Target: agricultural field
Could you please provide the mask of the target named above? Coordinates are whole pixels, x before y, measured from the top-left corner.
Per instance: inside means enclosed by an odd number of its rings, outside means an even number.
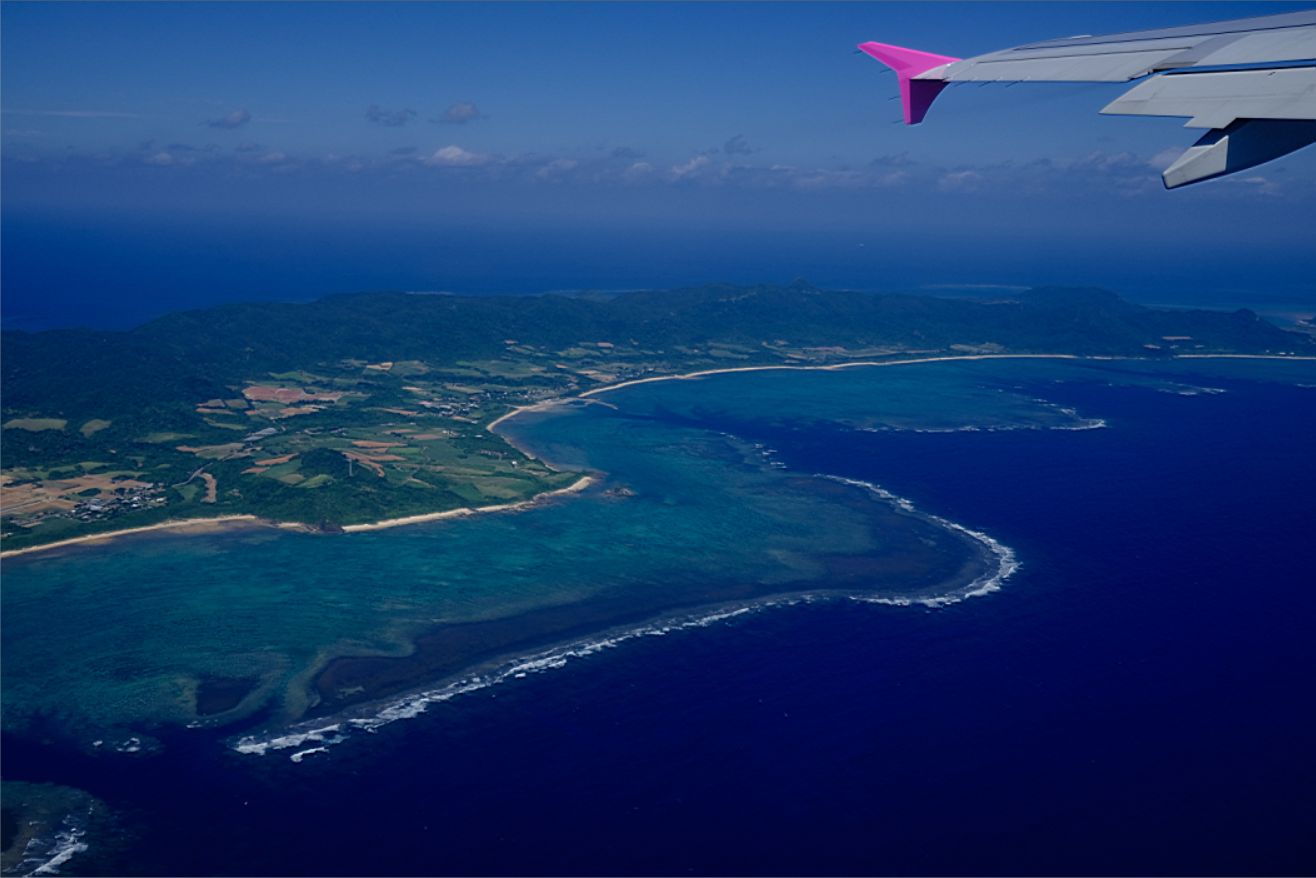
[[[525,455],[486,429],[488,424],[514,406],[570,393],[617,373],[593,368],[605,350],[558,351],[509,350],[506,358],[459,362],[439,369],[417,360],[379,361],[345,360],[311,369],[254,375],[222,396],[198,399],[153,423],[137,412],[108,412],[80,421],[37,415],[12,417],[4,423],[6,431],[25,440],[6,442],[6,467],[0,480],[0,540],[6,549],[173,519],[244,513],[331,530],[349,524],[464,507],[514,502],[566,485],[574,478]]]
[[[757,362],[821,362],[847,355],[892,353],[889,349],[800,348],[781,342],[752,346],[724,342],[657,349],[622,340],[581,340],[558,348],[507,339],[499,356],[437,364],[414,359],[344,359],[307,368],[251,375],[221,393],[178,405],[149,405],[130,411],[96,411],[94,417],[62,418],[43,412],[5,412],[5,467],[0,488],[0,543],[9,548],[168,520],[242,513],[330,530],[346,525],[463,507],[513,502],[566,485],[573,478],[517,451],[486,427],[515,406],[576,394],[597,386],[654,375]]]
[[[857,352],[766,343],[756,347],[725,342],[654,350],[629,341],[582,340],[559,348],[508,340],[499,356],[437,364],[414,359],[380,360],[346,359],[307,368],[251,375],[216,395],[174,406],[97,412],[95,417],[70,419],[20,411],[4,422],[6,467],[0,487],[0,543],[9,548],[160,521],[243,513],[330,530],[346,525],[463,507],[515,502],[567,484],[572,478],[513,448],[486,427],[515,406],[576,394],[601,385],[659,374],[756,362],[818,362]],[[872,349],[862,353],[880,355],[891,351]]]
[[[1067,352],[1084,355],[1170,356],[1174,349],[1281,354],[1311,350],[1311,337],[1277,329],[1248,313],[1174,312],[1143,308],[1095,290],[1034,290],[999,304],[823,291],[799,282],[788,287],[711,287],[579,298],[419,296],[391,293],[336,296],[298,307],[256,304],[170,315],[132,330],[81,335],[5,333],[6,393],[0,415],[0,543],[5,549],[166,520],[244,514],[331,530],[350,524],[519,500],[565,485],[572,477],[518,451],[486,428],[512,408],[633,379],[719,368],[776,364],[812,365],[936,353]]]

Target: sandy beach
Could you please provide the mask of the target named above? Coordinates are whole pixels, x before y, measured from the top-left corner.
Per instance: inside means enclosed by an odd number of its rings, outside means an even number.
[[[596,477],[587,475],[566,487],[538,494],[526,500],[509,503],[477,507],[465,507],[432,513],[427,513],[368,523],[345,525],[342,530],[349,533],[369,531],[482,514],[524,510],[535,506],[551,498],[580,492],[596,482]]]
[[[486,430],[494,433],[496,427],[503,422],[513,417],[526,412],[547,410],[562,404],[572,397],[558,397],[516,407],[500,416],[486,425]]]
[[[852,361],[822,365],[771,365],[717,368],[672,375],[655,376],[630,380],[586,390],[574,398],[584,399],[635,385],[673,380],[690,380],[731,373],[767,371],[835,371],[859,367],[881,367],[957,361],[1043,359],[1110,361],[1118,359],[1142,359],[1133,357],[1097,356],[1083,356],[1071,354],[964,354],[872,361]],[[1238,359],[1316,361],[1314,356],[1226,354],[1179,354],[1169,359]],[[490,429],[496,424],[526,410],[541,410],[564,400],[551,400],[512,410],[489,425]]]
[[[239,522],[252,524],[269,523],[252,514],[236,514],[206,518],[173,520],[155,524],[74,537],[50,543],[0,552],[0,558],[9,557],[61,548],[74,545],[112,540],[119,537],[155,531],[174,530],[197,532],[212,532],[225,529]],[[293,527],[304,527],[295,523],[288,523]]]
[[[822,365],[772,365],[717,368],[681,374],[635,379],[592,389],[579,394],[579,398],[586,398],[628,387],[649,383],[673,380],[690,380],[717,375],[734,373],[768,371],[832,371],[860,367],[879,367],[927,363],[995,359],[1061,359],[1072,360],[1085,359],[1079,355],[1065,354],[965,354],[873,361],[852,361]],[[520,411],[514,410],[498,420],[504,420]],[[1111,359],[1107,357],[1090,359]]]
[[[871,361],[852,361],[822,365],[792,365],[788,364],[716,368],[677,374],[646,377],[593,388],[575,396],[549,399],[513,408],[485,426],[492,433],[503,422],[526,412],[545,411],[574,400],[589,400],[593,397],[628,387],[664,381],[691,380],[725,374],[768,371],[834,371],[863,367],[883,367],[960,361],[1041,359],[1064,360],[1109,360],[1118,358],[1106,356],[1086,357],[1070,354],[963,354]],[[112,540],[119,537],[160,530],[211,532],[241,523],[312,532],[315,528],[300,522],[273,522],[248,514],[196,519],[186,519],[75,537],[51,543],[0,552],[0,559],[75,545]],[[344,526],[343,532],[363,532],[480,514],[513,511],[528,508],[553,497],[580,492],[598,480],[588,474],[565,488],[539,494],[527,500],[481,507],[468,507]],[[1316,356],[1299,356],[1227,354],[1179,354],[1172,359],[1316,360]]]
[[[211,533],[229,528],[236,524],[253,525],[312,533],[318,529],[304,523],[288,521],[280,522],[271,521],[247,514],[191,519],[162,522],[157,524],[81,536],[45,544],[0,552],[0,559],[57,549],[75,545],[110,541],[124,536],[164,530],[198,533]],[[581,492],[597,481],[596,477],[586,475],[567,487],[538,494],[526,500],[480,507],[467,507],[359,524],[347,525],[342,528],[343,532],[362,532],[481,514],[514,511],[530,508],[554,497]]]

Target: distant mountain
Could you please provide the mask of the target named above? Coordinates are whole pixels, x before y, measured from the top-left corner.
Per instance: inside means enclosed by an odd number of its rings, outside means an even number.
[[[426,296],[392,292],[337,295],[306,304],[252,303],[175,313],[127,331],[64,330],[3,333],[2,369],[5,411],[76,417],[105,410],[108,398],[148,411],[225,395],[234,385],[252,377],[346,359],[416,359],[435,364],[506,356],[506,339],[552,349],[568,347],[584,339],[623,339],[645,348],[700,347],[719,342],[758,346],[766,341],[840,348],[896,347],[921,350],[948,350],[951,345],[999,347],[1002,351],[1094,355],[1165,356],[1173,352],[1316,353],[1316,339],[1280,329],[1245,310],[1231,312],[1153,309],[1133,304],[1106,290],[1049,287],[1030,290],[1012,300],[989,303],[924,296],[825,291],[800,281],[787,286],[712,286],[621,294],[605,298],[548,295],[517,297]]]

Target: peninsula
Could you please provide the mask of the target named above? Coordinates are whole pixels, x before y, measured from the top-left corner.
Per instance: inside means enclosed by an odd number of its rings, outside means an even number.
[[[580,473],[562,472],[516,448],[491,428],[513,411],[636,382],[745,368],[837,368],[851,364],[1009,355],[1179,357],[1213,355],[1313,356],[1316,344],[1310,334],[1281,330],[1251,313],[1150,309],[1096,289],[1044,288],[993,301],[827,291],[800,282],[787,286],[716,286],[656,292],[498,297],[366,293],[331,297],[307,304],[248,304],[177,313],[125,332],[78,330],[4,333],[0,545],[5,553],[160,527],[248,526],[260,522],[346,532],[488,510],[505,510],[582,485]]]

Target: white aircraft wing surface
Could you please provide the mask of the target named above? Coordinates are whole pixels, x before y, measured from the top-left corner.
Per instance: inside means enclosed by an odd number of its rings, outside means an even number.
[[[876,42],[861,43],[859,49],[892,68],[898,75],[907,124],[920,123],[937,94],[949,84],[968,82],[1118,82],[1143,80],[1101,111],[1107,114],[1187,117],[1186,126],[1209,130],[1162,174],[1166,187],[1172,188],[1244,170],[1316,142],[1316,9],[1307,11],[1181,27],[1099,36],[1083,36],[1038,42],[962,60]]]

